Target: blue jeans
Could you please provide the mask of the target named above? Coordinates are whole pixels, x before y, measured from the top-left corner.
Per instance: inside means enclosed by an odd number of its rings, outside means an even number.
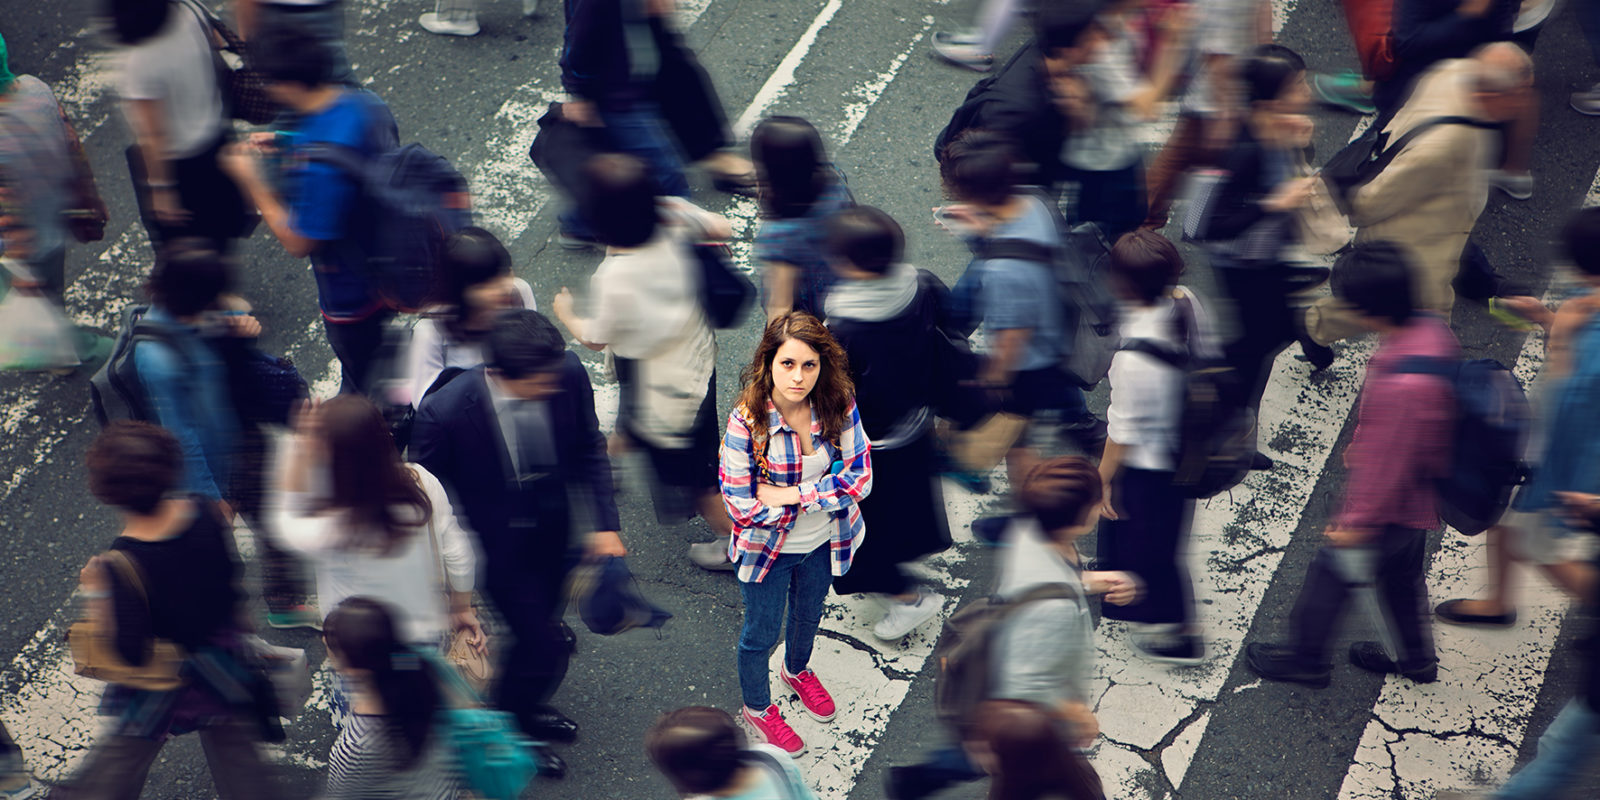
[[[744,704],[754,710],[763,711],[772,704],[768,658],[779,637],[787,604],[789,624],[784,632],[785,668],[791,675],[797,675],[807,668],[825,599],[831,584],[830,545],[825,544],[806,554],[780,554],[761,583],[739,583],[745,607],[745,616],[738,646],[738,671]]]
[[[1595,712],[1584,698],[1573,698],[1561,711],[1540,738],[1536,758],[1521,769],[1497,792],[1491,796],[1496,800],[1520,800],[1555,796],[1565,788],[1585,761],[1600,752],[1600,715]]]
[[[659,196],[689,197],[690,191],[683,172],[683,163],[671,134],[664,124],[658,107],[652,103],[638,103],[625,110],[608,110],[600,108],[599,113],[612,150],[637,157],[649,165]],[[569,208],[560,218],[561,227],[568,235],[583,239],[593,239],[592,229],[575,208]]]

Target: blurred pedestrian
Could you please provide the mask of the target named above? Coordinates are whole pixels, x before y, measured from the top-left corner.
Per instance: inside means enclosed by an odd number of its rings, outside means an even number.
[[[664,714],[646,731],[645,752],[682,798],[716,797],[732,800],[817,800],[788,753],[770,744],[749,745],[744,732],[730,715],[719,709],[692,705]]]
[[[367,800],[378,797],[411,800],[455,800],[459,795],[458,776],[451,745],[437,721],[446,701],[441,677],[434,671],[439,662],[416,651],[390,607],[372,597],[356,596],[342,600],[327,616],[323,637],[330,661],[343,683],[351,688],[351,714],[341,728],[329,755],[326,785],[318,800]]]
[[[473,226],[454,233],[444,244],[440,266],[445,286],[445,302],[425,312],[414,326],[405,354],[407,398],[413,407],[419,407],[424,397],[468,370],[482,365],[485,360],[483,343],[500,314],[511,309],[538,310],[530,284],[512,274],[512,258],[502,243],[489,231]]]
[[[698,241],[725,241],[733,232],[727,220],[676,197],[658,198],[646,164],[628,155],[612,154],[593,157],[583,169],[591,189],[585,203],[596,237],[608,250],[589,282],[589,314],[578,317],[572,294],[564,287],[554,300],[555,315],[580,343],[592,350],[608,350],[621,388],[617,428],[625,446],[642,448],[651,465],[651,489],[658,523],[676,525],[699,514],[716,538],[690,547],[690,561],[706,569],[733,570],[728,557],[731,526],[717,488],[718,436],[715,387],[716,339],[700,302],[701,268],[692,249]]]
[[[6,730],[3,724],[0,724],[0,800],[30,800],[37,797],[42,797],[45,788],[31,777],[24,762],[22,751]]]
[[[1356,243],[1387,241],[1406,249],[1414,283],[1411,293],[1419,307],[1449,320],[1457,293],[1453,287],[1472,228],[1487,203],[1488,185],[1486,177],[1493,154],[1493,126],[1515,118],[1533,80],[1532,63],[1524,50],[1503,42],[1480,47],[1470,58],[1441,61],[1417,79],[1417,88],[1384,130],[1392,142],[1436,117],[1460,116],[1475,120],[1474,124],[1444,124],[1432,126],[1407,144],[1379,174],[1351,194],[1350,222],[1357,228]],[[1323,345],[1370,330],[1348,307],[1332,296],[1315,302],[1305,312],[1305,331],[1313,342]]]
[[[812,718],[825,723],[835,719],[836,703],[808,663],[831,579],[847,574],[866,531],[859,504],[872,491],[873,473],[868,444],[857,409],[847,358],[836,340],[814,316],[797,310],[771,320],[742,376],[744,385],[729,416],[721,454],[721,494],[734,524],[732,549],[745,610],[737,656],[744,720],[768,743],[792,755],[805,751],[805,744],[787,723],[771,697],[769,655],[783,633],[785,651],[779,677]]]
[[[1118,327],[1123,346],[1112,358],[1107,380],[1110,388],[1107,436],[1099,467],[1105,491],[1095,558],[1103,568],[1135,573],[1148,589],[1140,600],[1123,607],[1104,609],[1104,617],[1129,622],[1131,644],[1136,654],[1161,663],[1191,665],[1201,663],[1206,652],[1195,610],[1192,581],[1187,569],[1187,543],[1195,505],[1174,482],[1187,375],[1179,363],[1205,363],[1219,356],[1217,339],[1207,310],[1193,291],[1178,284],[1185,267],[1177,246],[1157,232],[1142,229],[1123,236],[1112,249],[1109,269],[1112,286],[1122,304]]]
[[[159,250],[176,237],[201,237],[219,252],[228,253],[233,239],[250,232],[245,198],[219,167],[219,154],[231,135],[217,79],[210,26],[196,0],[105,0],[116,40],[125,50],[118,87],[124,114],[136,140],[127,155],[141,212],[152,244]]]
[[[225,522],[206,498],[180,490],[183,462],[180,441],[166,430],[145,422],[118,421],[105,428],[86,454],[89,488],[97,499],[118,511],[123,528],[106,553],[93,557],[80,573],[80,591],[89,619],[98,619],[102,630],[109,630],[117,656],[128,666],[158,669],[153,650],[157,641],[173,643],[185,654],[185,664],[175,672],[183,685],[171,690],[140,689],[108,683],[100,703],[100,714],[113,718],[109,733],[98,738],[72,779],[53,790],[51,797],[77,800],[138,798],[150,770],[170,737],[198,730],[217,794],[225,800],[279,797],[276,777],[257,749],[264,732],[258,690],[263,679],[244,666],[239,638],[243,596],[237,584],[241,574]]]
[[[366,160],[393,146],[398,134],[388,107],[372,93],[333,82],[331,52],[322,41],[291,27],[264,30],[251,44],[251,63],[263,74],[270,96],[298,116],[290,132],[257,135],[251,141],[230,146],[223,155],[223,166],[253,202],[271,233],[293,258],[310,257],[325,332],[341,367],[341,393],[370,391],[371,371],[382,343],[386,325],[393,315],[369,282],[367,257],[354,229],[359,193],[357,177],[330,159],[310,157],[329,148],[353,151]],[[285,167],[282,175],[273,175],[265,164],[269,157]]]
[[[1333,294],[1354,311],[1356,321],[1379,336],[1378,348],[1369,361],[1360,397],[1355,432],[1343,458],[1348,472],[1342,509],[1325,531],[1327,541],[1312,560],[1294,610],[1290,644],[1250,643],[1244,652],[1250,669],[1263,678],[1326,687],[1332,668],[1327,653],[1337,621],[1352,591],[1373,591],[1384,613],[1375,616],[1384,642],[1360,641],[1351,644],[1348,658],[1356,667],[1379,673],[1396,673],[1418,684],[1436,680],[1438,665],[1426,611],[1427,531],[1440,527],[1432,481],[1447,470],[1455,407],[1450,384],[1435,376],[1402,372],[1405,359],[1416,356],[1443,359],[1458,359],[1460,347],[1446,323],[1415,300],[1413,267],[1407,248],[1386,242],[1365,242],[1343,255],[1332,271]]]
[[[1030,772],[1069,771],[1099,784],[1086,758],[1073,750],[1091,746],[1100,731],[1093,709],[1094,626],[1086,594],[1105,594],[1108,603],[1127,604],[1140,594],[1136,579],[1127,573],[1086,571],[1075,542],[1094,529],[1102,499],[1102,481],[1093,464],[1083,457],[1058,457],[1035,463],[1018,482],[1018,501],[1026,513],[1015,518],[1004,535],[1008,545],[999,564],[996,595],[1017,606],[1004,620],[990,656],[991,700],[1027,703],[1044,710],[1062,746],[1031,767]],[[991,759],[973,759],[964,742],[981,741],[994,734],[986,703],[954,732],[954,741],[929,754],[922,763],[890,768],[884,789],[889,800],[919,800],[953,785],[983,778],[983,766],[996,767]],[[1035,796],[995,794],[1006,786],[1027,785],[1009,754],[1000,765],[1012,773],[1006,778],[997,777],[989,797]],[[1064,597],[1028,597],[1051,587],[1062,588]],[[1071,798],[1092,796],[1068,793]]]
[[[1047,707],[1034,703],[1012,700],[992,700],[982,704],[975,715],[976,723],[965,745],[975,761],[992,777],[988,800],[1104,800],[1105,796],[1098,776],[1080,749],[1070,743],[1071,732],[1065,730]]]
[[[860,206],[837,213],[826,222],[826,251],[838,279],[826,302],[828,328],[846,352],[864,431],[873,444],[874,478],[872,494],[860,502],[863,517],[873,520],[872,537],[861,542],[850,571],[832,581],[836,594],[868,593],[880,599],[887,613],[873,626],[873,634],[883,641],[896,641],[938,616],[946,598],[920,584],[903,566],[923,556],[947,550],[951,543],[935,449],[934,404],[948,381],[950,336],[941,328],[949,291],[933,274],[902,262],[904,233],[892,217],[877,208]]]
[[[855,202],[842,172],[829,160],[820,133],[807,121],[797,117],[775,116],[763,120],[751,135],[751,152],[760,178],[762,218],[751,256],[758,263],[768,321],[792,310],[822,316],[827,292],[835,279],[827,264],[823,248],[825,219]]]
[[[311,404],[299,411],[292,434],[280,451],[266,535],[282,548],[310,562],[315,572],[319,603],[328,612],[351,596],[365,596],[388,606],[401,640],[419,649],[445,652],[450,635],[464,631],[469,645],[486,654],[487,644],[471,602],[476,573],[473,546],[459,524],[443,485],[422,466],[402,463],[380,410],[361,396],[339,396],[325,403]],[[349,682],[335,683],[330,711],[336,727],[347,725],[353,707]]]
[[[625,556],[605,439],[599,430],[588,373],[554,325],[538,312],[518,309],[499,316],[486,341],[486,366],[471,370],[424,400],[417,414],[410,453],[449,490],[453,507],[479,539],[485,588],[514,640],[503,651],[494,705],[515,715],[524,732],[538,740],[572,741],[579,726],[548,704],[565,676],[575,639],[561,620],[565,579],[581,553],[590,557]],[[560,774],[565,766],[551,753],[540,756],[546,774]],[[580,537],[576,526],[581,521],[590,527]]]
[[[264,31],[291,28],[299,31],[318,41],[328,50],[331,66],[329,77],[331,82],[354,87],[359,85],[349,63],[345,39],[345,9],[343,0],[235,0],[233,7],[240,36],[248,42]]]
[[[419,25],[430,33],[455,36],[474,36],[481,31],[477,16],[478,0],[435,0],[434,11],[423,13],[418,20]],[[538,12],[539,0],[522,0],[522,17],[534,17]]]

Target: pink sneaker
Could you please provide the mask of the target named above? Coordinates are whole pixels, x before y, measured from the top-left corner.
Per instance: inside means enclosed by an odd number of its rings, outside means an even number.
[[[835,703],[813,671],[808,668],[795,677],[788,674],[786,668],[780,667],[780,677],[800,700],[806,712],[813,718],[820,722],[829,722],[834,719],[836,712]]]
[[[762,735],[767,743],[782,749],[791,756],[797,756],[805,751],[805,743],[783,718],[776,704],[771,704],[759,717],[747,707],[741,708],[744,721]]]

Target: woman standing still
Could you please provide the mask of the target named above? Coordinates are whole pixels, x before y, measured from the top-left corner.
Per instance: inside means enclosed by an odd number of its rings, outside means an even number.
[[[770,321],[753,358],[742,374],[744,387],[729,418],[722,450],[720,475],[723,500],[734,523],[730,556],[735,562],[746,612],[738,646],[738,668],[743,698],[742,717],[771,744],[793,755],[804,751],[805,744],[784,719],[771,697],[767,657],[778,639],[788,607],[784,662],[779,676],[809,715],[822,723],[833,720],[836,705],[808,663],[831,579],[846,573],[866,530],[857,504],[869,494],[873,482],[868,442],[862,429],[846,357],[841,347],[813,315],[792,311]]]

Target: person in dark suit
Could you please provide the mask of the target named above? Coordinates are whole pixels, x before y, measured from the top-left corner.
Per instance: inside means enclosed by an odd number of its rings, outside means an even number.
[[[572,644],[570,631],[561,622],[563,584],[580,551],[593,556],[624,555],[605,438],[599,431],[587,372],[552,323],[536,311],[507,311],[487,337],[486,365],[469,371],[425,399],[418,411],[411,446],[412,458],[442,480],[455,507],[478,537],[484,556],[485,589],[516,640],[503,656],[494,704],[515,715],[521,727],[534,739],[572,741],[578,726],[548,704],[565,675]],[[573,537],[573,524],[581,521],[594,531],[581,540]]]

